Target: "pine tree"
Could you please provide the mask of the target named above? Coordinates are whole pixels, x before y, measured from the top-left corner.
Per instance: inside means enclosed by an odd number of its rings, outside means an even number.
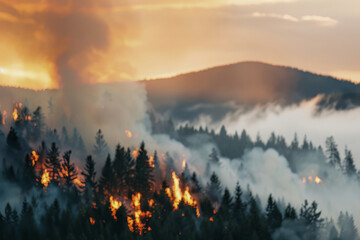
[[[138,156],[136,159],[134,177],[135,177],[134,182],[134,188],[135,192],[139,192],[144,196],[149,196],[153,187],[154,180],[153,177],[153,169],[150,165],[149,162],[149,158],[146,151],[144,142],[142,142],[138,151]]]
[[[198,193],[200,192],[202,188],[198,180],[197,175],[194,171],[191,177],[191,192],[194,193]]]
[[[318,212],[317,210],[317,206],[318,206],[316,202],[312,202],[310,206],[307,200],[306,199],[300,210],[300,220],[304,222],[306,224],[305,225],[309,226],[314,230],[315,230],[322,225],[320,224],[325,220],[321,218],[321,211]]]
[[[276,146],[276,136],[274,132],[272,132],[266,145],[266,148],[274,148],[275,150]]]
[[[100,128],[96,134],[95,139],[95,143],[93,153],[98,156],[106,155],[109,154],[109,149],[107,144],[102,133],[101,129]]]
[[[41,137],[43,132],[44,124],[44,117],[42,113],[42,109],[39,105],[33,113],[32,123],[33,127],[33,132],[34,138],[35,140],[39,140]]]
[[[339,239],[343,240],[352,239],[359,239],[358,232],[356,226],[355,226],[353,217],[348,214],[347,211],[344,215],[341,211],[340,214],[338,218],[338,225],[340,228],[340,230]]]
[[[295,133],[294,136],[294,138],[292,142],[291,143],[291,149],[293,150],[297,150],[299,147],[299,141],[298,140],[297,133]]]
[[[134,190],[132,188],[134,185],[134,179],[135,169],[134,171],[135,162],[132,156],[130,148],[128,148],[125,155],[126,167],[125,179],[125,183],[127,187],[128,195],[131,196],[130,192]]]
[[[237,182],[235,190],[235,197],[233,207],[233,214],[236,220],[238,220],[238,221],[244,216],[245,212],[245,205],[242,200],[242,195],[243,193],[239,184],[239,182]]]
[[[341,168],[340,155],[336,144],[333,137],[332,136],[327,138],[325,143],[326,147],[326,152],[329,163],[333,166],[337,168]]]
[[[36,238],[38,235],[36,224],[32,207],[29,205],[25,198],[22,205],[22,209],[20,217],[20,234],[22,239],[30,239],[29,236],[33,237],[31,238]]]
[[[285,210],[284,217],[286,219],[290,219],[292,220],[297,219],[297,216],[295,208],[293,207],[289,204],[288,204]]]
[[[223,139],[227,137],[227,132],[224,125],[222,125],[220,131],[219,136]]]
[[[343,167],[344,165],[344,170],[345,174],[346,174],[350,177],[355,175],[357,171],[355,166],[353,157],[351,151],[346,148],[345,151],[345,155],[344,162]]]
[[[47,154],[47,158],[45,162],[46,168],[49,169],[50,169],[50,179],[55,180],[55,182],[57,182],[59,177],[59,173],[61,169],[60,158],[59,160],[60,153],[58,148],[54,142],[53,142],[50,149],[48,150]]]
[[[20,150],[21,148],[19,141],[18,135],[17,134],[14,128],[12,127],[10,127],[10,130],[7,136],[7,142],[8,146],[17,150]]]
[[[276,201],[274,201],[271,194],[269,196],[267,205],[266,210],[266,215],[268,224],[270,228],[270,229],[275,230],[275,229],[280,227],[281,225],[282,219],[282,215],[279,210],[277,206]]]
[[[217,202],[219,202],[219,197],[221,196],[222,192],[222,188],[221,183],[218,177],[215,172],[213,172],[210,178],[210,183],[208,183],[207,187],[207,191],[208,195],[212,201]]]
[[[256,137],[256,140],[254,145],[256,146],[254,147],[259,147],[263,149],[265,148],[265,145],[261,138],[259,132]]]
[[[75,164],[70,162],[71,155],[71,151],[68,151],[64,153],[63,157],[63,161],[61,165],[62,171],[66,189],[69,190],[74,186],[74,181],[77,177],[77,172],[75,166]]]
[[[99,184],[99,193],[100,191],[103,195],[103,197],[108,196],[109,194],[113,195],[114,189],[113,191],[114,173],[110,156],[109,154],[102,170],[102,176],[100,177]]]
[[[37,179],[33,163],[29,155],[30,154],[26,154],[25,159],[23,170],[23,184],[25,188],[25,189],[29,189],[33,187],[37,183]]]
[[[226,188],[225,187],[224,193],[222,197],[221,204],[219,210],[219,215],[221,215],[224,219],[228,220],[230,217],[230,212],[232,209],[232,200],[233,200],[228,189]]]
[[[309,150],[309,144],[307,140],[307,136],[305,134],[302,147],[303,150]]]
[[[114,160],[113,165],[117,182],[117,189],[120,193],[121,192],[125,189],[126,185],[126,174],[127,170],[126,157],[126,153],[125,148],[120,146],[120,144],[119,143],[116,147]]]
[[[96,193],[96,189],[97,185],[96,178],[95,163],[90,154],[86,159],[85,167],[83,172],[80,174],[84,176],[83,185],[85,186],[83,187],[84,191],[84,195],[86,199],[86,201],[89,201],[94,198],[94,194]]]

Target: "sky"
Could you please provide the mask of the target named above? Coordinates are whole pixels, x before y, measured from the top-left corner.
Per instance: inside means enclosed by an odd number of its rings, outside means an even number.
[[[75,82],[93,83],[149,79],[177,74],[240,61],[258,61],[295,67],[305,70],[360,82],[360,10],[360,2],[356,0],[184,0],[141,0],[123,1],[107,0],[102,1],[88,0],[41,1],[37,0],[0,0],[0,85],[23,87],[35,89],[56,88]]]

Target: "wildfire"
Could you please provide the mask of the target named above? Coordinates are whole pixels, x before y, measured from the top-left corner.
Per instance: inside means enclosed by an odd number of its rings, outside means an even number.
[[[110,196],[110,210],[112,211],[112,215],[116,221],[117,218],[116,215],[117,210],[122,206],[122,205],[121,201],[117,201],[117,200],[112,197],[114,196]]]
[[[35,152],[37,151],[32,151],[31,154],[32,166],[36,166],[35,165],[39,158],[39,155]]]
[[[50,176],[48,171],[46,170],[48,169],[45,169],[41,177],[41,182],[46,188],[50,182]]]
[[[147,217],[147,218],[151,218],[152,214],[148,211],[144,212],[141,210],[141,194],[139,193],[134,194],[136,195],[132,195],[132,200],[131,205],[134,210],[134,218],[131,218],[129,215],[127,218],[128,226],[130,231],[134,232],[135,226],[139,230],[139,234],[142,235],[144,230],[146,229],[145,226],[141,219]],[[147,229],[149,231],[152,229],[150,228]],[[148,201],[153,201],[152,199]]]
[[[128,138],[132,138],[133,136],[132,132],[129,130],[125,130],[125,134]]]
[[[95,219],[91,217],[89,219],[90,224],[93,225],[95,224]]]
[[[173,202],[173,206],[175,210],[177,210],[180,203],[183,200],[185,204],[196,208],[196,211],[197,217],[200,217],[200,213],[199,209],[197,205],[197,201],[193,199],[187,186],[183,194],[180,187],[180,180],[174,171],[173,173],[172,171],[172,177],[174,184],[172,188],[172,193],[170,189],[171,188],[166,188],[165,191],[166,193]]]
[[[323,182],[321,178],[317,176],[313,177],[314,176],[308,176],[307,178],[305,177],[302,178],[302,182],[305,183],[310,182],[314,183],[319,184]]]

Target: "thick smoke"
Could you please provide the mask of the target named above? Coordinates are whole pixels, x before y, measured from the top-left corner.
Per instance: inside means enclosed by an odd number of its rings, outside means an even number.
[[[341,155],[343,153],[346,145],[354,154],[354,159],[357,166],[360,166],[360,141],[358,137],[360,134],[360,129],[356,127],[360,116],[360,112],[358,108],[344,111],[325,110],[318,114],[317,105],[320,96],[308,101],[304,101],[299,104],[295,104],[285,108],[279,105],[273,104],[269,104],[266,106],[258,106],[249,111],[241,108],[237,111],[228,114],[222,119],[214,123],[206,115],[202,115],[195,121],[189,124],[196,126],[206,126],[210,129],[214,129],[219,130],[223,124],[229,133],[241,132],[244,128],[254,141],[258,133],[266,141],[272,132],[284,136],[288,143],[292,141],[296,132],[301,143],[304,136],[314,144],[324,146],[325,139],[330,136],[334,136],[339,148]]]

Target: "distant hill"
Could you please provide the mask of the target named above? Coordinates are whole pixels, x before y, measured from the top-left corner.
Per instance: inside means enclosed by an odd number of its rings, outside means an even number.
[[[215,67],[195,72],[192,72],[172,77],[144,81],[148,94],[148,98],[156,110],[162,112],[166,112],[179,118],[195,117],[199,111],[209,113],[215,117],[219,117],[236,106],[229,103],[241,104],[246,106],[250,106],[272,102],[276,102],[283,105],[297,103],[305,99],[310,99],[320,94],[327,96],[335,94],[354,94],[360,92],[360,85],[349,81],[341,80],[331,77],[316,74],[289,67],[279,66],[258,62],[241,62],[233,64]],[[328,104],[328,101],[323,102]]]

